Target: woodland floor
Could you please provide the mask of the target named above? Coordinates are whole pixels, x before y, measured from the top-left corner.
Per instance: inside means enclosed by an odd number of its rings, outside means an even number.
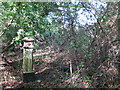
[[[1,74],[0,81],[0,87],[4,89],[9,88],[65,88],[73,86],[76,87],[89,87],[89,85],[84,82],[83,83],[80,79],[79,81],[79,85],[78,83],[77,86],[73,83],[71,85],[70,81],[71,83],[70,73],[68,72],[64,72],[64,71],[57,68],[57,66],[61,64],[63,56],[64,57],[65,52],[57,53],[59,52],[55,51],[50,47],[45,47],[47,48],[37,50],[37,51],[33,53],[34,60],[34,69],[36,78],[35,81],[26,83],[23,82],[22,69],[22,52],[19,51],[15,52],[7,52],[7,61],[8,61],[13,64],[11,65],[7,64],[4,60],[0,59],[0,70]]]

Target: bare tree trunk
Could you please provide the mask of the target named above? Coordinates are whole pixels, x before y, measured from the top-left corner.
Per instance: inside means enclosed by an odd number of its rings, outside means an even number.
[[[117,23],[118,29],[118,34],[117,39],[118,37],[118,44],[120,49],[120,0],[118,3],[118,15],[117,19],[118,19]],[[119,50],[117,59],[118,61],[117,60],[118,64],[118,75],[120,75],[120,60],[119,62],[120,58],[120,50]]]
[[[77,42],[76,39],[76,35],[74,23],[74,17],[71,16],[70,21],[70,28],[71,34],[70,32],[71,36],[72,39],[70,43],[75,45],[75,47],[72,49],[71,48],[72,57],[74,57],[70,59],[70,72],[72,80],[72,83],[74,86],[75,82],[73,74],[73,70],[72,67],[73,69],[73,64],[76,64],[77,60],[78,56],[77,58],[77,53],[76,49],[73,49],[76,48],[76,42]]]
[[[120,0],[118,3],[118,18],[117,16],[118,20],[117,24],[118,26],[118,34],[119,44],[120,42]]]

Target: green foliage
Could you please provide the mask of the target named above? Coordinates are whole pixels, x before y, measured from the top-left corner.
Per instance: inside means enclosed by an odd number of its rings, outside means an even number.
[[[105,18],[98,18],[98,20],[97,18],[98,22],[104,22],[102,23],[109,21]]]
[[[84,67],[85,66],[85,62],[79,62],[81,63],[77,66],[81,67]]]
[[[36,81],[39,83],[42,81],[38,80]]]
[[[21,38],[28,36],[33,36],[35,35],[35,31],[36,31],[41,34],[42,34],[46,31],[49,30],[49,23],[46,19],[47,16],[49,12],[53,10],[56,5],[54,4],[56,3],[48,2],[2,2],[0,7],[0,11],[3,13],[0,13],[2,17],[0,17],[0,21],[1,19],[2,21],[0,24],[2,24],[0,31],[1,30],[5,32],[3,36],[3,41],[10,43],[17,43],[21,41]],[[25,32],[20,35],[15,34],[17,33],[19,29],[23,29],[24,31]]]

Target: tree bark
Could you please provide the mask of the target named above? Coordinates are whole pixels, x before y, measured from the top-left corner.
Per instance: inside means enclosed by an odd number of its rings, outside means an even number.
[[[118,22],[117,20],[118,33],[117,37],[118,39],[118,44],[120,48],[120,0],[118,3],[118,18],[117,16]],[[120,67],[119,69],[120,65],[119,61],[120,57],[120,51],[119,49],[118,56],[118,75],[120,75]]]

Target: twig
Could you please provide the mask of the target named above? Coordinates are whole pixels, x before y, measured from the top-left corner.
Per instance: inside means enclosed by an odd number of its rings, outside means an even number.
[[[100,27],[100,28],[104,34],[105,34],[104,30],[97,18],[95,14],[94,13],[89,11],[85,6],[84,3],[81,3],[84,8],[89,12],[92,13],[97,20],[97,22]]]
[[[11,44],[7,46],[7,47],[3,49],[1,53],[5,52],[8,48],[12,46],[14,43]]]
[[[8,65],[13,67],[15,70],[16,68],[17,67],[13,66],[13,64],[6,60],[8,59],[3,55],[5,54],[2,55],[2,60],[6,62],[7,64],[5,64],[5,65],[9,64]]]

